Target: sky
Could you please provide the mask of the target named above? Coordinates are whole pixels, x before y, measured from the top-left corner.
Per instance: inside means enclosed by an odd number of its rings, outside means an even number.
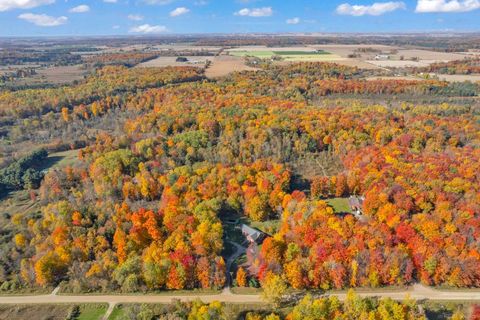
[[[0,36],[52,36],[149,35],[211,33],[257,33],[310,32],[343,33],[357,32],[366,33],[411,32],[463,32],[480,31],[480,0],[413,0],[391,1],[353,0],[169,0],[0,0]]]

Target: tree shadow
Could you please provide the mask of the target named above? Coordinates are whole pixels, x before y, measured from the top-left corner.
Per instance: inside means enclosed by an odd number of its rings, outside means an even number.
[[[49,156],[43,161],[37,165],[37,169],[42,171],[45,170],[49,169],[60,162],[60,161],[64,159],[64,157],[62,156]]]

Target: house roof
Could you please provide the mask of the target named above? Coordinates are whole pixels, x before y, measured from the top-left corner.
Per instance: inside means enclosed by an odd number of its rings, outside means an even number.
[[[262,232],[256,229],[252,228],[245,224],[243,224],[241,229],[244,234],[249,236],[252,240],[257,241],[257,240],[262,238],[265,234]]]
[[[358,208],[362,207],[362,202],[363,202],[361,198],[357,197],[351,196],[348,201],[349,201],[349,205],[352,207],[354,207]]]

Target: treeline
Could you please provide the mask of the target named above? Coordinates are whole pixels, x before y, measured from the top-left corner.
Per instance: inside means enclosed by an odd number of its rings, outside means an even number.
[[[33,50],[18,50],[8,49],[6,50],[0,50],[0,65],[8,66],[11,65],[34,64],[44,64],[65,65],[69,65],[81,63],[81,56],[77,54],[72,54],[69,52],[54,49],[54,50],[37,51]]]
[[[443,74],[459,75],[480,74],[480,58],[467,58],[469,59],[451,61],[449,62],[439,62],[431,64],[427,67],[418,68],[414,68],[412,71],[418,73],[423,72]]]
[[[278,308],[272,311],[268,308],[258,311],[252,311],[233,304],[227,304],[216,302],[205,304],[200,301],[186,302],[177,301],[169,305],[126,305],[121,307],[124,319],[144,320],[163,319],[180,319],[191,320],[195,319],[226,320],[234,319],[243,320],[324,320],[338,319],[353,320],[373,319],[388,320],[392,319],[405,320],[428,320],[428,313],[432,312],[429,308],[420,303],[410,300],[399,302],[389,299],[361,298],[351,290],[347,295],[346,301],[342,302],[336,297],[315,298],[308,295],[296,303],[290,308]],[[463,310],[452,310],[446,310],[442,318],[447,320],[466,320]],[[470,320],[476,320],[473,315]]]
[[[155,52],[138,52],[134,51],[132,52],[110,53],[86,55],[82,56],[82,60],[86,63],[94,64],[99,65],[123,65],[127,67],[132,67],[140,63],[148,61],[154,59],[160,55]]]
[[[444,81],[428,80],[421,81],[409,80],[373,80],[369,81],[361,79],[362,71],[356,68],[335,64],[310,62],[312,63],[296,63],[285,66],[269,66],[261,71],[236,73],[224,79],[223,84],[231,86],[237,86],[235,90],[241,90],[245,92],[251,92],[261,95],[271,95],[284,99],[292,99],[297,101],[314,100],[326,96],[338,94],[347,95],[364,95],[368,96],[409,94],[417,96],[476,96],[479,91],[478,84],[468,82],[462,83],[449,83]]]
[[[48,155],[48,152],[44,149],[39,149],[15,161],[7,166],[7,167],[0,170],[0,190],[4,192],[9,189],[11,190],[32,189],[38,188],[44,174],[39,168]]]

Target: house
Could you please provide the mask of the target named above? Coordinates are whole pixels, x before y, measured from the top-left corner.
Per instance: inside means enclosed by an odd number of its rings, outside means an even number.
[[[362,195],[361,197],[355,196],[350,196],[348,201],[353,214],[357,217],[358,217],[362,216],[363,212],[362,211],[363,203],[365,199]]]
[[[375,56],[375,60],[389,60],[390,58],[390,56],[388,55],[380,54]]]
[[[253,228],[245,224],[243,224],[241,228],[242,233],[250,243],[255,243],[259,244],[262,243],[266,236],[266,234],[259,230]]]

